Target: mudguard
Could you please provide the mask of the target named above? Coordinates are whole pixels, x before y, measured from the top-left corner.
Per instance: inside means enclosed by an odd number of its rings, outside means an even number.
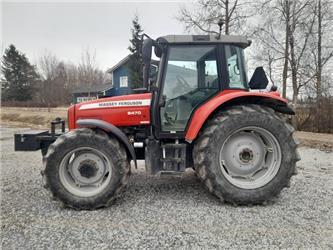
[[[97,128],[99,128],[107,132],[112,134],[123,143],[130,154],[134,163],[137,168],[137,164],[135,151],[133,146],[129,143],[128,138],[120,129],[109,123],[101,120],[95,119],[80,119],[76,122],[78,127]]]
[[[192,142],[197,136],[204,123],[209,119],[209,116],[217,110],[226,105],[233,105],[250,103],[255,104],[264,105],[270,107],[278,112],[293,115],[295,114],[293,110],[287,105],[288,101],[280,96],[279,92],[254,92],[234,90],[225,90],[199,107],[194,113],[192,117],[188,126],[185,138],[187,142]]]

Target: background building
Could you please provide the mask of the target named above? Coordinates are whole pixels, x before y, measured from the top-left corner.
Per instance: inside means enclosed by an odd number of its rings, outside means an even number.
[[[132,82],[129,74],[128,65],[129,60],[131,56],[128,55],[111,68],[105,72],[111,75],[111,84],[105,84],[86,86],[81,87],[72,91],[73,100],[71,101],[74,103],[79,103],[85,101],[97,99],[104,96],[116,96],[129,94],[133,92],[132,86]],[[160,61],[152,60],[151,71],[152,74],[156,74],[159,62]]]
[[[77,89],[72,92],[73,99],[72,101],[74,104],[79,103],[85,101],[97,99],[104,96],[111,96],[112,94],[112,84],[102,84],[100,85],[94,85],[81,87]]]
[[[108,70],[107,69],[107,73],[111,74],[112,82],[115,89],[115,95],[127,94],[132,92],[132,81],[130,77],[128,66],[129,58],[130,60],[130,55],[128,55]],[[151,69],[150,73],[155,74],[157,71],[159,61],[153,60],[152,59]]]

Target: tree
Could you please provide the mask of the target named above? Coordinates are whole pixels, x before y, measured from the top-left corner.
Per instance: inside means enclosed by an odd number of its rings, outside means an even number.
[[[80,86],[91,87],[95,85],[104,83],[104,73],[96,66],[95,53],[92,53],[88,50],[84,50],[81,57],[81,61],[78,66],[71,63],[65,63],[49,52],[47,52],[39,59],[39,67],[42,77],[41,85],[39,88],[39,99],[42,103],[49,104],[68,104],[71,99],[71,91]]]
[[[257,41],[253,45],[259,48],[260,53],[256,52],[262,58],[262,62],[268,66],[270,72],[277,71],[279,75],[281,70],[277,70],[277,66],[283,67],[282,68],[281,80],[282,84],[282,96],[286,99],[289,64],[289,51],[290,29],[290,16],[291,0],[260,0],[254,7],[258,15],[257,18],[261,20],[258,27],[251,27],[254,29],[253,36]],[[267,15],[267,13],[275,13],[272,15]],[[274,65],[276,69],[273,69]]]
[[[332,24],[333,18],[332,4],[330,0],[262,0],[258,10],[263,21],[264,20],[255,34],[257,41],[261,46],[260,53],[268,65],[271,59],[269,52],[274,52],[273,57],[276,60],[273,66],[277,72],[281,73],[283,88],[283,95],[291,94],[294,108],[298,109],[300,100],[309,97],[315,102],[316,106],[310,118],[315,120],[317,125],[311,129],[317,127],[317,131],[323,130],[322,128],[328,115],[324,111],[327,106],[320,103],[324,102],[329,103],[330,97],[333,93],[330,86],[330,78],[332,70],[330,60],[333,56]],[[293,123],[296,127],[298,122],[294,116]],[[287,81],[291,87],[287,92]],[[272,13],[268,16],[266,13]]]
[[[289,49],[290,29],[290,1],[288,0],[283,1],[285,2],[279,2],[282,6],[282,11],[284,22],[285,28],[284,55],[284,59],[282,78],[282,95],[285,99],[286,97],[287,84],[288,72]]]
[[[42,79],[40,83],[38,97],[39,95],[39,101],[45,104],[54,103],[55,103],[56,98],[57,94],[55,93],[59,90],[54,86],[54,81],[56,77],[56,69],[59,62],[58,58],[54,55],[49,52],[45,52],[43,56],[39,59],[39,67],[38,67],[41,75],[41,79]]]
[[[252,15],[249,10],[250,1],[241,0],[198,0],[195,6],[195,8],[191,9],[184,7],[180,8],[180,14],[178,20],[184,23],[187,31],[193,30],[198,31],[202,33],[206,33],[219,34],[218,25],[217,25],[220,20],[223,22],[223,30],[225,35],[234,33],[238,34],[243,33],[244,29],[244,25],[248,17]]]
[[[88,49],[82,51],[81,56],[81,61],[78,67],[78,69],[80,85],[86,86],[90,86],[97,84],[103,84],[105,80],[105,74],[100,70],[99,69],[96,62],[96,51],[92,52]]]
[[[45,53],[41,58],[39,63],[42,77],[41,85],[39,88],[39,99],[42,103],[47,104],[67,104],[70,96],[70,90],[68,85],[67,76],[67,65],[63,62],[58,60],[56,56],[55,56],[50,53]]]
[[[293,96],[292,101],[295,109],[298,101],[299,93],[300,89],[306,85],[309,81],[304,74],[301,74],[302,68],[308,64],[306,55],[308,50],[309,44],[309,38],[313,32],[313,28],[315,20],[314,15],[310,15],[310,1],[294,0],[291,6],[291,16],[289,34],[290,60],[289,59],[291,70],[291,76],[293,91]]]
[[[260,7],[262,9],[260,10],[261,16],[265,21],[260,24],[260,27],[255,34],[255,38],[263,47],[262,51],[274,51],[276,60],[277,72],[282,68],[281,76],[283,97],[286,97],[287,91],[287,81],[290,80],[292,87],[292,93],[293,103],[296,105],[299,92],[310,80],[310,76],[305,73],[309,63],[308,57],[310,38],[313,31],[315,19],[310,10],[310,5],[311,1],[307,0],[279,0],[265,1]],[[271,15],[267,16],[266,13],[274,13]]]
[[[314,30],[311,35],[310,42],[310,54],[309,59],[313,62],[309,68],[309,74],[313,76],[314,84],[313,88],[315,89],[316,101],[318,103],[323,94],[322,79],[325,67],[333,56],[333,39],[331,35],[333,30],[332,26],[333,16],[333,12],[332,5],[329,0],[316,0],[312,2],[312,13],[315,17],[315,21]]]
[[[132,38],[130,40],[131,45],[128,48],[131,53],[128,64],[129,74],[130,79],[132,84],[131,88],[133,89],[137,88],[142,87],[143,83],[142,74],[143,76],[142,67],[142,54],[141,56],[142,41],[141,37],[143,32],[143,30],[140,24],[139,23],[139,19],[137,15],[136,14],[134,18],[132,21],[132,25],[133,25],[131,29]]]
[[[2,61],[2,65],[1,70],[4,77],[2,80],[2,96],[3,100],[14,101],[26,101],[31,100],[33,96],[34,86],[39,78],[34,65],[31,65],[27,57],[22,53],[18,51],[14,45],[10,45],[5,51]]]
[[[328,93],[330,96],[330,86],[323,81],[324,74],[327,70],[327,66],[330,60],[333,56],[333,40],[331,34],[333,30],[332,26],[333,16],[333,8],[331,2],[328,0],[317,0],[312,2],[312,10],[316,20],[314,31],[311,36],[310,49],[311,53],[309,59],[314,62],[311,66],[308,71],[314,79],[314,86],[316,97],[316,109],[322,111],[324,107],[323,102],[325,98],[323,100],[324,93]],[[322,112],[316,112],[316,122],[317,131],[320,132],[323,124],[322,119]],[[331,81],[325,81],[329,83]]]

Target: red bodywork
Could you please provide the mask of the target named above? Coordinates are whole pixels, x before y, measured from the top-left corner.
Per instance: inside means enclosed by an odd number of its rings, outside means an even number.
[[[151,93],[145,93],[143,94],[135,94],[105,98],[81,103],[71,107],[69,110],[69,129],[73,129],[77,127],[75,122],[80,119],[97,119],[105,121],[118,127],[127,126],[150,125],[150,111]]]
[[[194,140],[197,136],[202,126],[212,112],[213,113],[219,106],[237,98],[244,97],[259,97],[273,99],[287,104],[287,100],[281,97],[279,92],[251,92],[239,90],[225,90],[220,93],[216,96],[205,103],[196,110],[192,117],[191,122],[188,127],[188,129],[185,137],[186,141],[190,142]]]
[[[150,126],[150,113],[151,93],[145,93],[143,94],[135,94],[105,98],[82,103],[70,107],[68,111],[69,129],[73,129],[77,128],[76,121],[79,119],[97,119],[105,121],[118,127],[143,125]],[[189,142],[193,141],[197,136],[203,124],[214,111],[221,105],[240,97],[259,97],[273,99],[280,102],[287,103],[286,99],[282,98],[278,92],[251,92],[239,90],[225,90],[203,104],[195,111],[186,132],[185,139]]]

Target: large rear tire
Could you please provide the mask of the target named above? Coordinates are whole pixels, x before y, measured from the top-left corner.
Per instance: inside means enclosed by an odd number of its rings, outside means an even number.
[[[288,187],[292,175],[296,173],[296,163],[299,159],[297,148],[297,143],[293,136],[294,129],[291,125],[286,123],[280,118],[269,108],[256,105],[241,105],[228,108],[216,114],[212,119],[208,121],[195,144],[193,151],[195,169],[199,178],[201,179],[209,191],[224,201],[240,205],[261,204],[273,198],[279,194],[284,187]]]
[[[88,128],[84,128],[71,131],[62,135],[50,146],[44,159],[45,169],[42,173],[45,181],[45,187],[50,190],[54,198],[60,201],[64,206],[73,208],[78,210],[87,209],[93,209],[110,206],[119,193],[126,185],[130,172],[130,166],[124,146],[119,143],[117,139],[104,133],[98,133]]]

